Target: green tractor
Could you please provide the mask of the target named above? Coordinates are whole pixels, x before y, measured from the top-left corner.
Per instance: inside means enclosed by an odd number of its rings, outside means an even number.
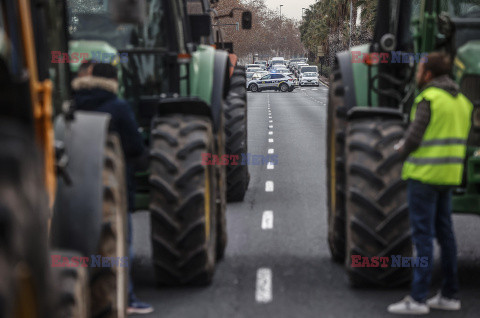
[[[210,15],[213,22],[211,31],[209,36],[204,36],[197,39],[199,44],[213,45],[219,50],[223,50],[229,52],[229,62],[230,88],[224,104],[225,136],[225,154],[241,157],[248,152],[247,143],[247,105],[246,72],[245,67],[238,64],[238,58],[233,51],[233,43],[225,41],[224,27],[236,26],[239,28],[240,23],[222,24],[221,20],[227,18],[234,18],[235,11],[242,11],[241,25],[242,29],[251,29],[252,17],[251,12],[240,8],[232,8],[231,11],[225,14],[219,14],[216,9],[221,1],[215,0],[187,0],[187,11],[193,19],[202,16]],[[227,202],[234,202],[242,201],[247,191],[250,178],[248,169],[248,165],[234,164],[228,164],[226,172],[227,174]]]
[[[226,167],[222,165],[208,165],[205,154],[221,157],[225,152],[224,115],[223,111],[225,100],[229,91],[229,67],[228,54],[209,45],[200,44],[199,38],[210,36],[211,24],[209,14],[187,15],[186,0],[150,0],[133,3],[140,10],[145,9],[146,15],[143,22],[135,25],[118,24],[108,17],[109,1],[93,1],[94,5],[85,7],[82,2],[71,0],[69,8],[71,37],[70,49],[106,53],[113,49],[120,58],[120,92],[132,106],[150,152],[150,165],[148,169],[137,173],[136,210],[151,210],[151,236],[153,252],[153,262],[158,283],[164,285],[205,285],[211,282],[214,274],[216,262],[223,255],[226,244]],[[119,7],[118,11],[128,20],[129,11]]]
[[[394,286],[407,283],[411,277],[408,268],[366,268],[352,267],[351,255],[371,256],[412,255],[412,250],[405,182],[401,178],[402,161],[393,149],[393,145],[403,137],[408,123],[408,117],[416,92],[415,73],[421,54],[437,50],[447,52],[453,59],[453,76],[460,86],[462,91],[474,104],[473,122],[468,146],[463,185],[454,190],[453,209],[455,213],[480,214],[480,179],[478,173],[480,166],[480,2],[472,0],[419,0],[385,1],[378,1],[376,26],[372,42],[337,54],[335,68],[330,78],[327,137],[328,191],[328,241],[332,257],[336,261],[345,263],[351,284],[355,286],[366,285]],[[379,63],[379,55],[389,53],[391,60],[387,63]]]

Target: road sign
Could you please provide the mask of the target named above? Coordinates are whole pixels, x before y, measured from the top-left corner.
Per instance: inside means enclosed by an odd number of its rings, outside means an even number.
[[[325,55],[323,46],[317,46],[317,56],[319,57],[323,57]]]

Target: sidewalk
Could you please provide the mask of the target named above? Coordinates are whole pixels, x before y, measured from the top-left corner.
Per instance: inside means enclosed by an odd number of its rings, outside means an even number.
[[[319,79],[325,86],[329,87],[329,82],[328,78],[325,77],[321,75],[319,75]]]

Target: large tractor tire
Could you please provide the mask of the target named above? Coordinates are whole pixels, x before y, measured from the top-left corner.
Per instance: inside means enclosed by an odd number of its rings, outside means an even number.
[[[0,292],[0,317],[4,318],[19,317],[37,317],[42,318],[53,317],[53,293],[47,291],[52,290],[48,250],[47,222],[50,215],[48,203],[48,199],[42,174],[44,169],[41,158],[34,143],[34,138],[25,132],[25,127],[2,121],[0,125]]]
[[[330,77],[329,95],[327,117],[327,138],[326,142],[327,148],[327,201],[328,211],[327,215],[328,229],[328,242],[332,259],[337,262],[343,263],[345,259],[345,176],[344,169],[345,171],[345,138],[347,109],[344,105],[344,96],[345,92],[340,71],[336,68]]]
[[[393,148],[395,143],[399,141],[404,135],[404,127],[402,121],[378,118],[369,119],[355,119],[348,123],[346,153],[346,184],[348,189],[346,210],[347,214],[347,256],[346,265],[350,281],[353,286],[364,286],[375,285],[387,287],[402,285],[408,282],[411,278],[410,268],[394,267],[352,267],[352,256],[357,255],[369,257],[389,257],[393,255],[411,256],[412,248],[406,192],[406,184],[401,178],[402,158]]]
[[[91,318],[121,318],[126,316],[127,299],[128,267],[133,260],[127,260],[127,249],[126,242],[127,228],[126,224],[127,202],[125,167],[120,140],[116,134],[109,134],[105,148],[103,178],[103,204],[102,227],[98,252],[101,257],[110,257],[120,261],[109,267],[92,267],[90,282],[91,298]]]
[[[202,165],[202,154],[206,153],[215,154],[215,144],[211,120],[202,116],[176,114],[154,119],[151,136],[151,173],[150,177],[151,189],[151,235],[153,251],[153,258],[157,281],[160,285],[206,285],[211,283],[214,274],[216,257],[217,228],[216,215],[217,200],[216,169],[214,165]]]
[[[247,114],[246,81],[244,68],[237,67],[232,76],[230,90],[226,100],[224,109],[225,123],[226,146],[225,153],[228,155],[235,155],[241,160],[243,154],[248,153],[247,142]],[[246,192],[248,188],[249,180],[249,176],[248,165],[237,165],[227,165],[227,202],[234,202],[243,201]]]
[[[55,310],[56,318],[84,318],[89,317],[88,276],[88,267],[77,266],[79,267],[52,267],[52,273],[53,281],[55,282],[57,299],[56,297]],[[50,253],[51,257],[59,255],[62,257],[66,257],[70,260],[73,260],[75,256],[78,259],[83,256],[79,253],[71,251],[55,250]]]
[[[217,196],[216,203],[216,220],[217,224],[216,235],[217,240],[216,243],[216,260],[219,261],[223,259],[228,240],[226,219],[227,199],[227,166],[223,165],[216,165],[216,174],[217,178],[216,183],[216,188],[215,192]],[[226,134],[224,129],[220,129],[217,133],[215,149],[220,158],[225,154],[226,145],[225,147]],[[225,127],[225,117],[221,122],[220,127]]]
[[[246,72],[245,67],[241,66],[236,66],[230,80],[230,85],[229,96],[236,95],[246,100],[247,96],[246,85]]]

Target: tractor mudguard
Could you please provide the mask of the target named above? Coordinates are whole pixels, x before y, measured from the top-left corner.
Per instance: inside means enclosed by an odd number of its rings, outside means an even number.
[[[212,112],[212,116],[214,124],[214,131],[216,132],[223,127],[219,127],[221,122],[221,118],[223,111],[222,105],[228,93],[230,84],[229,79],[229,61],[228,52],[216,50],[214,58],[214,72],[213,76],[212,97],[211,102]]]
[[[336,55],[337,60],[341,74],[342,80],[344,87],[344,98],[345,106],[350,109],[357,105],[355,90],[355,84],[353,71],[352,60],[352,56],[350,51],[343,51]]]
[[[391,108],[381,107],[353,107],[347,114],[347,119],[350,121],[356,119],[379,117],[386,119],[390,119],[403,120],[405,119],[404,115],[400,110]]]
[[[78,251],[87,257],[97,252],[99,245],[102,221],[102,207],[103,199],[102,175],[104,164],[104,152],[110,119],[110,115],[93,112],[76,111],[72,122],[66,122],[61,115],[56,121],[55,126],[56,139],[62,141],[65,147],[65,152],[68,157],[68,162],[65,168],[66,174],[71,178],[71,183],[67,184],[63,178],[59,178],[53,218],[51,225],[51,241],[53,247]]]
[[[195,115],[206,116],[212,119],[212,114],[210,106],[206,102],[201,99],[197,97],[178,97],[176,98],[167,98],[161,99],[159,103],[158,100],[153,101],[156,105],[151,106],[145,108],[154,109],[156,110],[152,114],[152,119],[156,115],[166,115],[178,113],[183,114]]]

